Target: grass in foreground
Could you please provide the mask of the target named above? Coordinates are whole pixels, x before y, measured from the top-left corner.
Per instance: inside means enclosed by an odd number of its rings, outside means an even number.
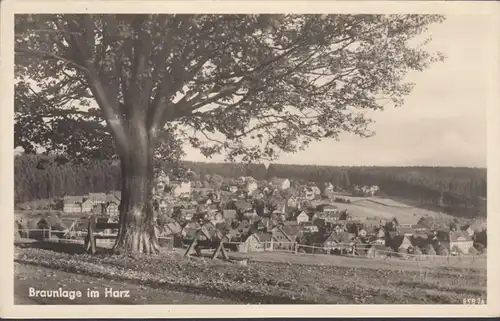
[[[238,303],[265,304],[287,304],[292,303],[313,304],[354,304],[358,303],[375,304],[461,304],[464,298],[479,297],[486,299],[486,276],[483,269],[438,268],[425,275],[417,271],[355,267],[323,266],[250,261],[247,266],[217,260],[213,261],[202,258],[187,258],[175,252],[151,256],[140,255],[136,257],[101,254],[96,255],[59,253],[44,249],[16,248],[15,262],[100,278],[104,280],[120,281],[126,284],[146,286],[153,289],[201,294],[216,298],[229,298]]]

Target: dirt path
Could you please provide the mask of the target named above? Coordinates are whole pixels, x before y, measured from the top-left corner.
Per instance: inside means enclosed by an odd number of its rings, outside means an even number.
[[[227,299],[222,299],[210,297],[202,294],[194,294],[156,289],[138,285],[108,280],[39,267],[24,265],[15,263],[15,268],[14,295],[14,304],[19,305],[83,304],[136,304],[140,305],[145,304],[238,304],[238,302]],[[81,291],[83,297],[72,300],[65,298],[54,298],[30,297],[29,292],[30,287],[39,290],[56,290],[61,287],[63,290],[74,291]],[[116,290],[129,291],[129,297],[115,298],[105,297],[105,288],[112,288]],[[100,298],[86,297],[87,289],[96,290],[100,292]]]

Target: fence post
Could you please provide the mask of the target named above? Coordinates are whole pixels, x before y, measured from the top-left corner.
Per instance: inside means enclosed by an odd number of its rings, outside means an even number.
[[[294,254],[297,254],[298,252],[298,244],[299,243],[295,242],[293,248],[294,246]]]
[[[50,241],[51,238],[51,225],[49,225],[48,237]]]

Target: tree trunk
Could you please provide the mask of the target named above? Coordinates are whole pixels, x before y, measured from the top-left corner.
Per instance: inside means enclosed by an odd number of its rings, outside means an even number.
[[[156,232],[154,220],[154,212],[152,200],[152,190],[154,178],[153,167],[152,163],[153,159],[154,143],[147,133],[136,126],[131,134],[129,138],[129,152],[121,156],[122,192],[120,206],[120,227],[117,240],[114,246],[114,251],[118,253],[158,253],[160,248]]]

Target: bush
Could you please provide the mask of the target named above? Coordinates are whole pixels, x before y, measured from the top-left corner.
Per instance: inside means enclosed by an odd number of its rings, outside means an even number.
[[[479,252],[475,247],[471,247],[469,250],[469,255],[475,255],[479,254]]]
[[[473,246],[479,253],[483,253],[486,247],[481,243],[478,242],[474,242]]]
[[[422,248],[422,250],[423,254],[428,255],[436,255],[436,252],[433,247],[429,244],[428,244],[426,245]]]
[[[416,255],[420,255],[422,254],[422,250],[418,247],[414,247],[414,253],[412,253]]]
[[[440,244],[441,245],[439,245],[435,248],[436,252],[437,255],[444,256],[448,256],[449,254],[449,252],[444,246]]]

